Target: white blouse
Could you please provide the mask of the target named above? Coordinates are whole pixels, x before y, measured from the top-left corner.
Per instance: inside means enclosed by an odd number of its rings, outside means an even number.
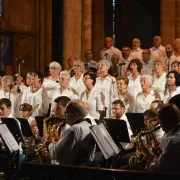
[[[60,87],[59,82],[57,82],[47,78],[44,78],[42,86],[46,88],[49,100],[51,101],[51,100],[53,96],[54,90],[61,88]]]
[[[97,119],[99,119],[100,115],[99,111],[103,110],[103,105],[101,99],[100,91],[95,87],[93,87],[93,88],[89,94],[87,98],[87,96],[86,91],[83,92],[80,98],[83,101],[87,102],[89,106],[89,114]]]

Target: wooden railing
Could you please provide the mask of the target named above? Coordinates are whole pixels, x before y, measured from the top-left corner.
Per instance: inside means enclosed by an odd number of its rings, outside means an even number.
[[[153,173],[138,171],[121,170],[117,169],[99,168],[90,167],[70,166],[56,165],[42,164],[30,163],[24,162],[26,163],[22,163],[20,169],[15,175],[12,179],[15,180],[22,180],[26,179],[31,180],[47,180],[58,180],[56,179],[65,180],[71,180],[71,179],[75,180],[75,179],[79,180],[83,179],[84,180],[132,180],[136,179],[141,180],[145,180],[160,179],[164,179],[171,178],[174,180],[179,180],[180,178],[180,174],[167,174]]]

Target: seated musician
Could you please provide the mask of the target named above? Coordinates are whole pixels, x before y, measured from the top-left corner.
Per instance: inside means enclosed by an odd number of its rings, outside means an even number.
[[[125,103],[124,105],[123,101],[119,100],[115,100],[112,104],[112,114],[113,114],[112,118],[115,119],[124,120],[126,122],[127,128],[129,134],[129,138],[131,141],[131,137],[133,133],[132,134],[132,130],[128,120],[125,114]],[[132,148],[133,147],[131,143],[127,143],[121,142],[121,144],[123,148],[123,149],[127,150]]]
[[[14,117],[13,116],[11,113],[11,101],[9,99],[5,98],[1,98],[0,101],[0,117],[5,118],[14,118],[16,121],[21,131],[21,125],[19,121],[20,120],[18,120]],[[19,163],[23,160],[25,156],[24,156],[22,148],[22,144],[20,141],[19,146],[19,155],[20,153],[19,158]]]
[[[180,148],[180,115],[179,108],[174,104],[169,103],[169,104],[164,105],[158,112],[158,117],[162,128],[165,133],[164,137],[161,141],[160,145],[162,149],[162,153],[158,160],[154,163],[154,162],[151,163],[148,169],[149,172],[153,172],[170,173],[179,173],[180,171],[180,165],[179,167],[180,161],[180,154],[179,156]]]
[[[153,159],[159,156],[161,152],[159,147],[159,143],[161,140],[164,134],[164,133],[161,128],[156,128],[158,129],[155,132],[151,133],[147,133],[145,132],[150,132],[154,130],[157,126],[159,127],[159,123],[157,120],[157,113],[156,111],[152,109],[148,109],[143,113],[144,117],[144,119],[145,129],[143,129],[139,132],[138,133],[134,139],[134,141],[136,145],[136,152],[134,152],[124,155],[121,159],[122,162],[118,163],[122,165],[120,168],[123,169],[141,170],[145,170],[146,168],[147,163],[149,163],[149,158],[153,153]]]
[[[56,160],[60,163],[58,164],[75,165],[86,165],[91,162],[90,161],[91,156],[95,146],[94,141],[90,133],[90,129],[88,128],[92,125],[86,121],[84,121],[85,114],[84,103],[80,100],[71,100],[66,107],[66,123],[70,125],[71,127],[66,130],[63,134],[58,142],[53,143],[49,144],[49,153],[52,160]]]

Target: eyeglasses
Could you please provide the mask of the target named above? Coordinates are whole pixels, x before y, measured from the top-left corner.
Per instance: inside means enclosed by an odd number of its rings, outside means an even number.
[[[83,80],[87,80],[92,78],[83,78]]]
[[[117,112],[118,109],[122,109],[122,107],[118,108],[112,108],[112,110],[116,110]]]

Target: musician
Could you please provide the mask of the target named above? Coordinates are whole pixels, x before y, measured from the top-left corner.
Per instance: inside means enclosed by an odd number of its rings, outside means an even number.
[[[148,171],[154,172],[171,173],[179,173],[180,171],[180,165],[179,167],[180,161],[180,154],[179,156],[180,148],[180,115],[179,108],[174,104],[169,104],[171,103],[164,105],[158,112],[158,117],[162,128],[165,133],[165,134],[160,144],[162,149],[162,153],[158,160],[154,163],[153,163],[149,166]]]
[[[32,115],[32,111],[33,109],[32,105],[31,105],[27,103],[22,103],[24,104],[21,104],[19,108],[20,118],[26,118],[28,121],[31,127],[36,126],[37,126],[37,125],[35,120],[36,119],[31,116]]]
[[[143,160],[139,162],[136,161],[132,162],[132,157],[137,157],[139,153],[140,154],[148,152],[152,153],[156,153],[158,157],[158,150],[160,150],[159,146],[159,142],[160,142],[164,134],[164,133],[160,127],[157,131],[154,132],[153,136],[147,135],[142,135],[138,141],[140,140],[144,145],[144,146],[139,146],[137,143],[135,137],[134,139],[134,143],[136,143],[136,150],[135,152],[131,152],[127,154],[124,155],[121,159],[118,165],[122,169],[143,170],[145,170],[147,164],[146,160]],[[143,114],[145,121],[144,120],[145,128],[144,130],[148,130],[149,131],[154,130],[155,127],[159,126],[159,123],[157,119],[157,111],[156,111],[152,109],[147,109]],[[136,137],[137,139],[138,135],[140,134],[137,134]],[[133,138],[132,141],[133,143]],[[145,150],[144,148],[145,147]]]
[[[89,127],[92,125],[86,121],[84,121],[85,114],[84,103],[80,100],[71,100],[66,107],[66,121],[71,127],[64,132],[60,139],[57,143],[51,143],[49,146],[49,152],[51,159],[56,160],[61,164],[72,165],[86,165],[88,164],[90,160],[90,156],[92,153],[94,149],[94,141],[92,141]]]
[[[125,114],[125,104],[120,100],[115,100],[112,104],[112,109],[113,119],[125,120],[124,121],[126,122],[127,128],[129,134],[129,138],[131,141],[131,136],[133,135],[131,127],[127,118]],[[132,148],[132,144],[131,143],[127,143],[121,142],[122,147],[126,150],[129,149],[131,149]]]
[[[71,99],[69,97],[65,96],[61,96],[57,97],[54,101],[55,103],[55,107],[54,105],[52,112],[51,110],[51,116],[57,117],[59,118],[63,118],[61,119],[65,118],[65,112],[66,106],[70,101]],[[60,138],[65,131],[70,127],[70,125],[66,123],[63,127],[64,128],[58,129],[56,130],[60,132],[58,133],[60,133],[58,138]]]
[[[14,117],[13,116],[11,113],[12,104],[10,100],[7,98],[1,98],[0,101],[0,117],[7,118],[14,118],[18,125],[21,132],[21,125],[19,121]],[[22,148],[22,144],[20,141],[19,145],[19,149],[20,147],[19,152],[19,163],[24,159],[25,155],[24,156]]]

